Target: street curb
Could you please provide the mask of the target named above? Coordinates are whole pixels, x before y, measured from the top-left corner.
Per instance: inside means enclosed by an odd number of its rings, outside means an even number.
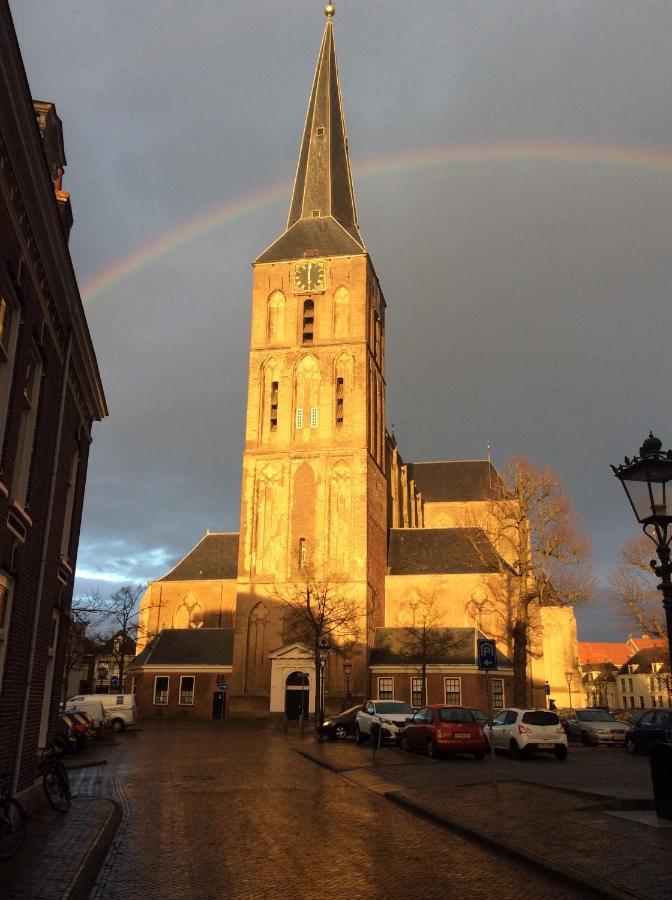
[[[417,816],[441,827],[453,830],[483,845],[516,858],[528,865],[542,871],[549,872],[566,882],[590,891],[593,896],[610,898],[610,900],[642,900],[641,896],[622,891],[617,888],[596,881],[580,872],[537,857],[523,849],[477,827],[465,824],[444,814],[437,813],[411,800],[398,791],[392,790],[378,794]],[[347,772],[299,748],[295,748],[295,752],[322,767],[349,780]]]
[[[79,798],[80,801],[104,799],[111,807],[110,814],[100,829],[89,851],[79,867],[63,896],[62,900],[87,900],[103,863],[105,857],[122,819],[122,809],[120,803],[110,798]]]
[[[505,853],[509,857],[516,857],[527,865],[553,874],[565,881],[588,890],[596,897],[605,897],[614,900],[642,900],[641,895],[632,894],[594,880],[580,872],[537,857],[523,849],[477,827],[465,824],[449,816],[432,811],[410,800],[399,792],[391,791],[383,795],[392,802],[406,809],[416,815],[442,827],[456,831],[484,845]]]

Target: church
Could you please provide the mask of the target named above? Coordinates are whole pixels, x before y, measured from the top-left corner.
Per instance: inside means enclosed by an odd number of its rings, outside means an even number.
[[[512,704],[512,649],[497,608],[507,567],[486,534],[474,524],[502,494],[502,483],[490,461],[405,462],[386,424],[385,332],[387,306],[358,222],[333,34],[334,7],[330,4],[310,96],[285,231],[253,262],[252,313],[239,533],[207,533],[168,574],[149,584],[142,602],[138,650],[132,669],[141,715],[208,719],[241,716],[291,717],[305,709],[316,714],[321,699],[328,713],[368,698],[403,700],[414,706],[440,702],[492,710]],[[558,705],[565,705],[566,673],[575,671],[576,627],[572,608],[540,606],[528,664],[529,704],[544,706],[549,688]],[[340,600],[348,615],[333,614],[322,631],[302,638],[287,622],[298,595],[319,593],[318,585]],[[447,639],[424,661],[408,649],[423,609],[425,622]],[[498,640],[498,670],[487,680],[476,664],[477,639],[483,636]],[[327,638],[322,680],[315,637]]]

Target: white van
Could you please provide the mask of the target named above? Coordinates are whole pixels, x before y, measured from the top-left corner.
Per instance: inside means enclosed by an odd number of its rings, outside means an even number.
[[[99,703],[102,708],[104,721],[109,722],[113,731],[120,732],[129,727],[133,727],[136,723],[136,699],[134,694],[92,694],[87,695],[78,695],[67,700],[65,707],[66,711],[82,710],[89,713],[89,706],[97,710]]]

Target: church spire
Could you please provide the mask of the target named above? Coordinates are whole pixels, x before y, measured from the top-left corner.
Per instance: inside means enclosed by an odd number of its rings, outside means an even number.
[[[264,262],[299,257],[312,250],[321,255],[348,255],[365,252],[365,245],[359,233],[333,34],[334,7],[329,3],[324,10],[327,18],[311,91],[299,156],[286,231],[256,262]]]

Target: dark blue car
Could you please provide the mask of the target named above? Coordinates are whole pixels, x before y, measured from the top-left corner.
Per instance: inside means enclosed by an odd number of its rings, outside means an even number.
[[[648,750],[653,744],[664,743],[672,745],[672,709],[666,708],[659,708],[651,710],[641,717],[637,723],[626,733],[625,746],[629,753],[635,753]]]

